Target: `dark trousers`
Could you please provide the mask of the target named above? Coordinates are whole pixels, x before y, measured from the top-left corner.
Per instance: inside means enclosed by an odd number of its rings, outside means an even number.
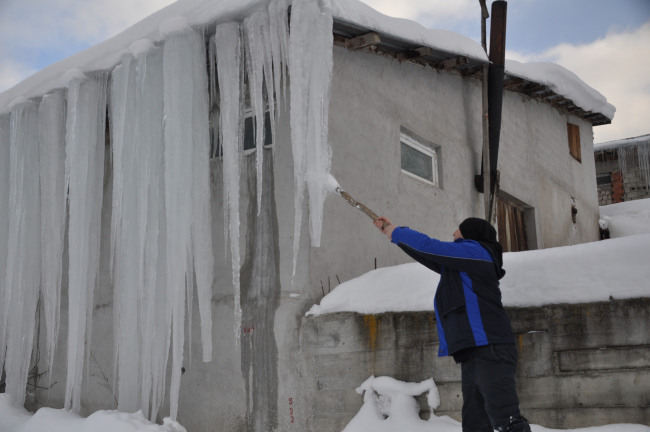
[[[462,424],[463,432],[490,432],[494,430],[512,432],[530,432],[530,427],[520,414],[515,382],[517,359],[517,350],[514,344],[498,344],[484,346],[475,348],[467,359],[461,363],[462,373],[462,391],[463,395]]]

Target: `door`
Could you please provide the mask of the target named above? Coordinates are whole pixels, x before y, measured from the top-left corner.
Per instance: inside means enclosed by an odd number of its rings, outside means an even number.
[[[498,239],[502,246],[504,252],[515,252],[528,250],[526,234],[526,226],[525,213],[523,208],[511,202],[498,198],[497,203],[497,217]]]

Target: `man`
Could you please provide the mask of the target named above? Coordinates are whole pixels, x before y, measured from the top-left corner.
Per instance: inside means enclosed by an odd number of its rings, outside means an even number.
[[[502,246],[497,242],[495,229],[485,220],[477,218],[467,218],[453,234],[454,242],[442,242],[405,227],[397,227],[388,218],[382,217],[374,224],[394,243],[415,260],[441,275],[434,302],[439,340],[439,356],[452,356],[456,362],[461,364],[463,397],[462,426],[464,432],[490,432],[494,430],[509,432],[530,432],[530,427],[520,413],[515,384],[517,352],[510,320],[502,305],[499,281],[505,274],[502,265]]]

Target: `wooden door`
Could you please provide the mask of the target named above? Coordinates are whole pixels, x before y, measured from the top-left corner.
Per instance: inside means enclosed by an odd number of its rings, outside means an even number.
[[[517,205],[499,198],[497,202],[497,215],[498,239],[502,246],[504,252],[515,252],[528,250],[526,234],[526,225],[524,209]]]

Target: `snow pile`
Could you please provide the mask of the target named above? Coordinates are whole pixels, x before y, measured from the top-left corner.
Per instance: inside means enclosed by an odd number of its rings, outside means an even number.
[[[163,425],[159,425],[149,422],[140,411],[132,414],[115,411],[97,411],[87,418],[83,418],[72,412],[64,409],[59,410],[48,408],[41,408],[33,415],[21,407],[16,407],[8,394],[0,394],[0,432],[134,432],[186,432],[185,428],[178,423],[168,418],[164,419]]]
[[[389,432],[406,430],[414,432],[445,431],[452,427],[456,427],[460,430],[461,424],[447,416],[438,417],[433,414],[433,410],[439,406],[440,400],[437,387],[432,378],[419,383],[408,383],[399,381],[389,377],[377,377],[371,376],[355,391],[364,396],[364,404],[355,417],[348,424],[342,432]],[[428,403],[432,413],[428,421],[422,420],[419,415],[421,407],[413,397],[428,392]]]
[[[507,273],[501,281],[502,300],[505,306],[515,307],[538,306],[547,304],[578,303],[608,301],[612,295],[615,299],[650,297],[650,268],[647,264],[648,251],[650,251],[650,233],[598,242],[540,250],[504,254],[504,267]],[[439,275],[416,262],[374,270],[341,284],[308,311],[307,316],[347,311],[368,314],[395,312],[433,310],[433,300],[439,279]]]
[[[433,409],[438,407],[440,402],[437,398],[438,390],[432,378],[421,383],[408,383],[399,381],[389,377],[371,377],[355,390],[364,396],[364,403],[359,411],[343,430],[343,432],[395,432],[399,431],[420,432],[462,432],[462,424],[448,416],[437,416],[433,413]],[[636,424],[613,424],[601,426],[576,429],[571,430],[577,432],[650,432],[650,427]],[[419,417],[420,407],[413,397],[429,391],[428,402],[432,412],[429,420],[423,420]],[[538,425],[531,425],[532,432],[548,432],[560,430],[549,429]]]
[[[611,238],[616,238],[630,236],[640,234],[650,233],[650,199],[643,199],[619,203],[600,207],[600,213],[601,217],[600,221],[601,227],[609,228]]]
[[[538,83],[546,85],[556,93],[569,99],[575,104],[586,111],[598,112],[613,120],[616,109],[612,104],[608,103],[606,98],[596,90],[586,84],[574,73],[555,63],[537,62],[523,63],[513,60],[506,60],[505,69],[508,74]]]

